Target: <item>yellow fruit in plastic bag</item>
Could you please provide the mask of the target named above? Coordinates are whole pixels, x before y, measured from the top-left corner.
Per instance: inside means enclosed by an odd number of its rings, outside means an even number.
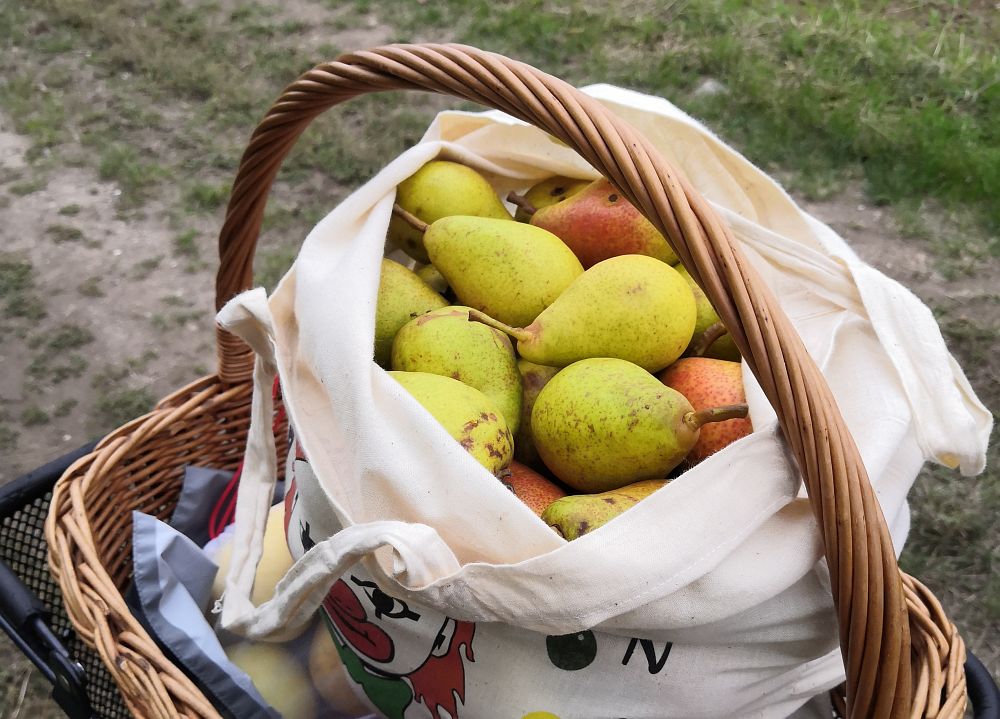
[[[312,640],[308,661],[310,677],[314,687],[323,699],[333,707],[352,716],[368,715],[371,711],[357,698],[325,622],[320,621]]]
[[[271,508],[266,524],[262,557],[258,566],[251,599],[254,605],[258,606],[273,597],[276,585],[292,565],[293,561],[288,548],[284,528],[284,504],[280,503]],[[220,550],[214,561],[220,567],[213,582],[212,593],[213,602],[220,598],[225,588],[225,581],[232,555],[232,543],[228,542]]]
[[[226,648],[228,658],[250,677],[261,696],[286,719],[312,719],[317,716],[315,701],[309,682],[303,669],[291,654],[279,646],[271,644],[243,642]]]

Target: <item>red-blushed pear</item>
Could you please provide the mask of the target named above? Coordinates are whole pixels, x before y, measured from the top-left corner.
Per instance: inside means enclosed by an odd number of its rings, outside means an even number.
[[[534,185],[522,195],[511,193],[506,198],[517,206],[514,217],[516,221],[529,222],[532,215],[539,209],[561,202],[580,191],[589,185],[591,181],[571,178],[562,176],[555,176],[542,181]]]
[[[518,461],[514,461],[507,470],[501,471],[499,478],[514,494],[538,516],[541,517],[546,508],[555,501],[567,495],[565,491],[546,477]]]
[[[630,254],[646,255],[670,264],[678,263],[678,257],[660,232],[622,195],[603,177],[562,201],[537,210],[531,217],[531,224],[549,231],[561,238],[580,260],[585,269],[611,257]]]
[[[657,375],[661,382],[683,394],[696,410],[725,405],[746,403],[740,363],[704,357],[690,357],[679,360]],[[737,440],[753,432],[751,420],[747,417],[730,419],[704,426],[697,440],[685,459],[687,465],[692,466]]]

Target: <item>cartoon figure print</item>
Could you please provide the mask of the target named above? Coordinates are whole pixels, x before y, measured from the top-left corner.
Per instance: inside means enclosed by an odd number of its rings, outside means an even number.
[[[359,570],[334,583],[323,603],[323,618],[347,672],[363,690],[371,703],[389,719],[458,719],[465,700],[465,663],[475,661],[472,646],[476,625],[433,614],[423,609],[414,612],[405,601],[386,594]]]

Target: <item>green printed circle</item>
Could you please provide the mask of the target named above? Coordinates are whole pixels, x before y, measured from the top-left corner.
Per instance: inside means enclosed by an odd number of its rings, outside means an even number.
[[[592,663],[596,656],[597,650],[596,638],[592,632],[588,630],[578,633],[546,637],[546,645],[548,656],[553,665],[560,669],[571,671],[583,669]]]

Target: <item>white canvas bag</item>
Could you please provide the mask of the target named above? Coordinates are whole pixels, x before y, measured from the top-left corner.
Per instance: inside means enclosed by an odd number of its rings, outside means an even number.
[[[277,637],[324,607],[332,635],[363,700],[388,717],[493,718],[822,716],[822,702],[803,705],[844,679],[835,617],[818,533],[796,468],[778,431],[774,413],[748,369],[743,371],[755,432],[706,460],[599,530],[570,543],[558,537],[454,441],[413,398],[372,361],[375,305],[384,240],[396,185],[435,156],[457,159],[484,172],[502,196],[554,174],[594,178],[594,170],[564,145],[500,112],[439,114],[423,139],[336,207],[308,236],[294,265],[271,297],[256,289],[233,299],[218,319],[257,351],[252,424],[238,503],[235,549],[219,621],[224,628],[257,638]],[[827,378],[860,450],[899,551],[910,526],[905,496],[924,461],[938,461],[972,475],[983,469],[991,419],[946,348],[931,313],[910,291],[861,262],[832,230],[800,210],[773,181],[692,119],[664,100],[604,85],[584,89],[637,127],[714,205],[777,297]],[[271,382],[278,373],[294,436],[288,463],[288,538],[296,562],[270,602],[255,608],[249,601],[276,465],[270,432]]]

